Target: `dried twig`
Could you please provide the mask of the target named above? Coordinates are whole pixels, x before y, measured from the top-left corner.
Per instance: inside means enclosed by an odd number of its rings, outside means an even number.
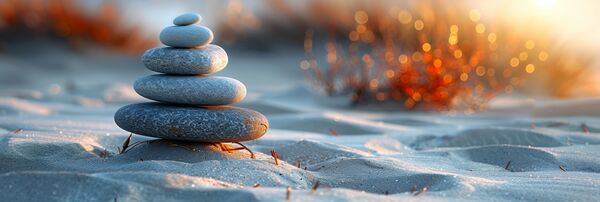
[[[232,142],[239,145],[244,149],[248,151],[251,155],[251,158],[254,159],[255,159],[255,154],[247,147],[239,142]]]
[[[279,165],[278,162],[278,155],[276,151],[275,150],[271,150],[271,154],[274,159],[275,164],[278,165]]]
[[[509,160],[506,165],[505,168],[505,170],[509,170],[510,172],[509,167],[511,163],[511,161]]]
[[[261,186],[261,184],[259,183],[257,183],[253,185],[253,188],[257,188]]]
[[[286,190],[286,200],[290,200],[291,196],[291,188],[289,185]]]
[[[298,167],[300,170],[301,166],[301,162],[302,161],[298,160],[296,162],[297,169]]]
[[[126,139],[122,145],[122,147],[117,150],[119,150],[119,154],[122,154],[126,152],[126,151],[129,147],[130,142],[132,137],[132,133],[130,133],[130,134],[127,139]]]
[[[17,128],[19,129],[15,129],[14,131],[11,131],[15,134],[22,132],[24,130],[21,128]]]
[[[310,193],[313,194],[315,193],[320,185],[320,181],[316,181],[313,185]]]
[[[417,196],[427,191],[428,190],[428,186],[425,186],[422,188],[417,192],[412,196]]]
[[[566,172],[566,168],[562,165],[559,165],[559,169],[564,172]]]

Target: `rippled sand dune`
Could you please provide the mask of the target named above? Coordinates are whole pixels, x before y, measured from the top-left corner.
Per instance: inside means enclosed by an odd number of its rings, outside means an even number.
[[[58,99],[39,99],[8,92],[0,99],[0,195],[6,201],[114,201],[141,200],[146,201],[183,200],[264,201],[278,201],[286,199],[290,187],[289,199],[297,201],[385,201],[426,199],[431,200],[471,200],[594,201],[600,199],[600,119],[592,117],[539,117],[490,112],[470,115],[450,115],[431,113],[403,112],[364,112],[321,106],[307,100],[311,96],[297,89],[255,95],[252,100],[239,104],[263,112],[270,120],[271,128],[263,138],[246,143],[256,154],[255,160],[244,150],[227,152],[212,144],[173,142],[134,135],[132,142],[145,141],[122,155],[118,149],[129,134],[115,126],[112,115],[122,103],[138,101],[136,97],[116,97],[119,102],[106,102],[99,106],[91,106],[68,100],[77,100],[77,96]],[[271,156],[272,149],[278,153],[278,166]],[[114,87],[97,90],[101,92],[114,91]],[[312,190],[318,181],[319,186]]]

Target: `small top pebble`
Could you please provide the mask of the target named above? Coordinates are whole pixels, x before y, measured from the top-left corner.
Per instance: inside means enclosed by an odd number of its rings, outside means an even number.
[[[185,26],[172,26],[164,28],[159,35],[159,38],[162,43],[168,46],[180,48],[191,48],[204,46],[211,43],[214,36],[212,31],[208,28],[204,26],[194,25],[189,25]]]
[[[201,22],[202,21],[202,17],[199,15],[195,13],[186,13],[181,15],[180,15],[173,20],[173,24],[179,26],[184,26],[188,25],[197,24]]]

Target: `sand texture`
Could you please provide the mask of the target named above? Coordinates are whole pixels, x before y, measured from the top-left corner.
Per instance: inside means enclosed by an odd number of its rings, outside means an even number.
[[[435,113],[382,110],[368,106],[350,109],[347,99],[328,99],[308,93],[294,68],[281,69],[296,58],[275,57],[268,63],[263,63],[266,56],[232,52],[230,66],[219,75],[237,78],[248,86],[248,98],[236,106],[251,108],[265,114],[270,124],[269,132],[260,139],[245,143],[254,151],[256,158],[252,159],[246,150],[227,152],[214,145],[161,140],[133,134],[131,143],[144,142],[122,154],[118,149],[130,134],[117,127],[113,120],[114,111],[127,104],[146,101],[134,93],[131,85],[135,79],[148,73],[137,59],[76,56],[68,65],[57,64],[67,70],[30,67],[40,65],[1,59],[2,76],[12,73],[11,80],[3,80],[3,87],[0,91],[0,201],[283,201],[289,195],[290,201],[398,201],[402,200],[463,201],[599,201],[600,195],[600,119],[589,115],[599,115],[600,101],[594,100],[550,102],[497,100],[488,112],[471,114]],[[279,154],[278,166],[271,156],[272,149]],[[16,63],[23,68],[18,71],[11,67]],[[89,62],[89,69],[77,69]],[[50,84],[60,81],[59,88]],[[124,65],[111,65],[104,60]],[[318,189],[311,190],[318,181]],[[140,68],[123,69],[124,66]]]

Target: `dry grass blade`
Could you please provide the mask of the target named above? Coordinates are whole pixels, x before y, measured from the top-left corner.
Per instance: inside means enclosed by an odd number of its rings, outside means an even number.
[[[564,172],[566,172],[566,168],[562,165],[559,165],[559,169]]]
[[[254,159],[255,159],[255,154],[247,147],[239,142],[232,142],[239,145],[244,149],[248,151],[251,155],[251,158]]]
[[[427,191],[428,190],[428,186],[425,186],[422,188],[417,192],[412,196],[417,196]]]
[[[589,133],[590,131],[589,132],[589,127],[584,123],[582,123],[581,126],[583,132],[585,133]]]
[[[560,127],[565,125],[565,123],[559,122],[554,122],[556,123],[551,123],[546,126],[548,127]]]
[[[509,160],[506,165],[505,168],[505,170],[509,170],[510,172],[509,168],[511,164],[511,161]]]
[[[261,186],[261,184],[259,183],[257,183],[253,185],[253,188],[257,188]]]
[[[220,150],[221,148],[221,151],[226,151],[226,150],[222,143],[216,143],[216,145],[217,145]]]
[[[106,148],[103,150],[104,151],[100,153],[100,157],[102,158],[106,158],[109,157],[109,154]]]
[[[127,150],[123,149],[122,151],[119,147],[118,150],[119,148],[119,153],[122,154],[127,152],[131,150],[137,146],[138,146],[144,143],[148,143],[149,144],[155,141],[160,140],[158,139],[154,139],[156,140],[152,140],[140,141],[136,142],[128,146]],[[129,137],[128,139],[130,139]]]
[[[241,147],[237,147],[239,148],[230,148],[227,150],[232,151],[245,150],[245,148]]]
[[[311,190],[311,194],[314,194],[317,190],[320,185],[320,181],[316,181],[315,184],[314,183]]]
[[[188,150],[192,152],[195,152],[199,150],[192,145],[183,145],[172,142],[169,142],[168,145],[176,147],[178,147]]]
[[[330,129],[329,132],[331,135],[337,136],[338,134],[336,130],[334,129]]]
[[[126,139],[122,145],[122,146],[119,150],[119,154],[122,154],[126,152],[126,151],[129,147],[130,142],[132,137],[132,133],[130,133],[130,134],[127,139]]]
[[[19,129],[16,129],[12,132],[15,134],[22,132],[24,130],[21,128],[17,128]]]
[[[222,143],[218,143],[219,146],[222,151],[227,151],[228,153],[232,153],[231,152],[230,148],[226,147],[228,146]]]
[[[279,165],[278,162],[278,155],[276,151],[275,150],[271,150],[271,154],[274,159],[275,164],[278,165]]]
[[[286,200],[290,200],[291,196],[291,188],[289,185],[286,190]]]

